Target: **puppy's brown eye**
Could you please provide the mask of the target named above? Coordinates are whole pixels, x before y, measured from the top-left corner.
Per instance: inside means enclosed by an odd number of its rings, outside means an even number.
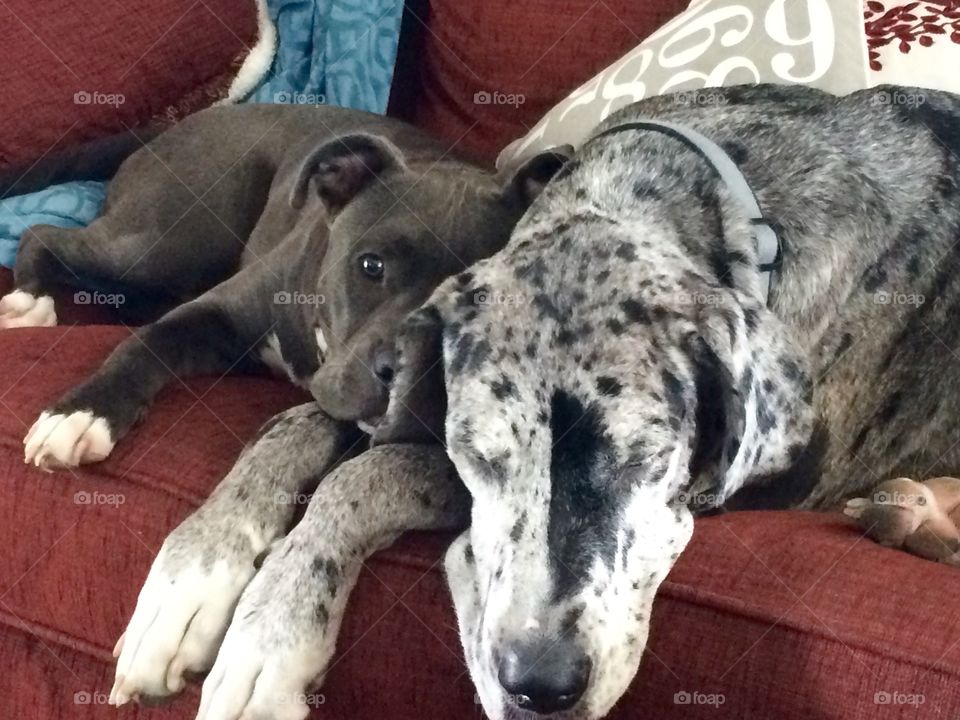
[[[925,505],[926,503],[926,498],[920,495],[917,499],[917,504],[920,505]]]
[[[359,257],[360,268],[364,275],[373,280],[378,280],[383,277],[385,266],[384,261],[377,255],[370,253],[365,253]]]

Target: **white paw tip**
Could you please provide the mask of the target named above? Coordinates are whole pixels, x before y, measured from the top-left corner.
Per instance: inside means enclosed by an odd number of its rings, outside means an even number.
[[[73,467],[102,460],[108,456],[115,444],[106,420],[95,416],[89,411],[76,411],[68,415],[43,412],[24,439],[25,450],[24,462],[45,470],[61,467]]]
[[[15,290],[0,299],[0,329],[5,329],[23,327],[47,327],[56,325],[57,319],[53,299],[49,296],[36,297],[30,293],[20,290]]]

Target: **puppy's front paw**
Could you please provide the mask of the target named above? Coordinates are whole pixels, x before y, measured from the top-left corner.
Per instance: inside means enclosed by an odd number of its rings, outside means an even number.
[[[115,446],[115,440],[106,419],[94,416],[91,411],[77,411],[65,414],[44,411],[32,427],[24,439],[25,451],[24,462],[49,471],[56,468],[75,467],[81,464],[97,462],[106,458]]]
[[[16,290],[0,298],[0,329],[24,327],[43,327],[56,325],[57,319],[53,299],[48,296],[36,297],[30,293],[20,290]]]
[[[333,653],[342,606],[329,600],[324,592],[316,593],[302,575],[284,573],[280,568],[294,569],[283,558],[283,551],[278,551],[279,559],[270,558],[242,596],[213,668],[204,682],[198,720],[301,720],[309,714],[311,697],[307,691],[323,673]]]
[[[174,534],[168,539],[155,562],[140,593],[134,613],[114,652],[118,659],[116,677],[108,702],[118,706],[142,696],[155,698],[177,693],[184,687],[184,672],[200,672],[210,668],[227,627],[236,602],[255,571],[252,550],[247,547],[247,560],[234,554],[235,547],[231,538],[221,538],[228,559],[221,558],[211,562],[201,542],[191,549],[190,545]],[[204,538],[209,545],[216,545],[218,539],[212,532]]]

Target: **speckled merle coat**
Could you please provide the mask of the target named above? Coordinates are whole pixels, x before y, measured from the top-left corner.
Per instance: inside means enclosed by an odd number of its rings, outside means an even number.
[[[426,388],[405,386],[431,364],[420,351],[442,341],[448,409],[445,430],[449,454],[473,498],[473,525],[448,551],[447,567],[470,671],[490,718],[515,717],[532,710],[567,718],[601,718],[621,696],[635,673],[646,642],[652,596],[692,534],[691,508],[734,506],[826,508],[886,477],[955,474],[960,470],[960,358],[960,193],[960,98],[925,90],[885,87],[837,98],[810,89],[761,86],[716,90],[722,102],[698,103],[702,93],[658,97],[629,106],[608,119],[597,132],[643,117],[664,119],[692,127],[724,147],[742,170],[783,241],[783,263],[766,304],[746,219],[709,164],[676,140],[654,132],[622,131],[588,142],[552,182],[516,228],[506,249],[441,286],[401,338],[404,361],[394,392],[395,417]]]

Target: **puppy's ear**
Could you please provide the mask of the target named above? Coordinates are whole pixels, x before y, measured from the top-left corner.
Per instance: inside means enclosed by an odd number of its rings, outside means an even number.
[[[505,178],[504,187],[504,196],[507,200],[526,208],[536,199],[550,180],[566,165],[575,150],[569,144],[548,149],[524,161],[520,165],[507,169],[503,174]]]
[[[427,304],[407,317],[401,326],[397,340],[398,368],[393,380],[387,412],[376,428],[372,440],[373,445],[393,443],[443,443],[446,408],[446,395],[444,383],[443,342],[443,320],[437,305]]]
[[[814,424],[812,382],[804,355],[790,338],[787,329],[771,311],[760,305],[746,307],[734,301],[731,293],[725,302],[707,307],[701,315],[699,332],[687,338],[687,352],[693,362],[697,399],[697,435],[691,463],[692,498],[702,499],[700,510],[719,505],[742,486],[747,478],[772,477],[790,470],[805,453],[812,440]]]
[[[334,138],[319,145],[304,158],[291,191],[289,201],[294,210],[304,206],[311,181],[313,181],[317,193],[331,216],[335,215],[352,199],[379,176],[389,170],[404,167],[401,151],[383,137],[359,133]]]

